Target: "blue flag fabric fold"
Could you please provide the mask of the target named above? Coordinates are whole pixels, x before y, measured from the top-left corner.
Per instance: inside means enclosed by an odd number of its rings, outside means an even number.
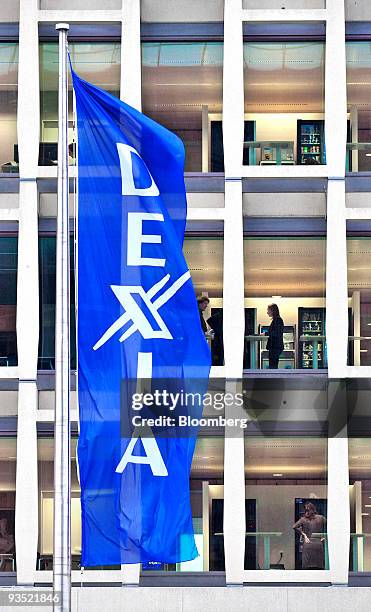
[[[78,393],[80,428],[78,447],[82,516],[82,566],[156,562],[174,563],[193,559],[198,555],[194,539],[190,501],[189,478],[197,430],[192,428],[186,433],[172,427],[166,435],[157,436],[155,430],[145,438],[138,436],[130,423],[130,400],[138,375],[172,382],[175,388],[201,391],[210,371],[210,352],[200,325],[200,318],[189,271],[182,252],[186,218],[186,199],[183,173],[184,163],[184,147],[178,137],[150,119],[106,92],[81,79],[73,72],[73,84],[76,100],[78,143],[77,317],[78,343]],[[194,405],[192,414],[201,415],[201,403]]]

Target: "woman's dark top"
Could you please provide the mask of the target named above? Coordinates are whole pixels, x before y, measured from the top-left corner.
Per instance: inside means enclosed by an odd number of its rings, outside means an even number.
[[[266,348],[270,353],[276,355],[280,355],[284,349],[283,336],[284,323],[281,317],[273,318],[268,331],[267,334],[269,337]]]
[[[207,325],[205,320],[203,314],[202,310],[199,307],[199,313],[200,317],[201,327],[204,333],[208,332],[207,331]]]

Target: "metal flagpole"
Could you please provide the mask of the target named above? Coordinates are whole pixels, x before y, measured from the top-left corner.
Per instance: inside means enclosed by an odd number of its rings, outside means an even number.
[[[59,130],[58,153],[58,189],[56,271],[56,309],[55,332],[55,417],[54,440],[54,530],[53,553],[53,586],[57,601],[53,605],[56,612],[67,612],[71,611],[71,573],[70,510],[71,474],[70,461],[70,289],[69,285],[70,273],[70,251],[68,197],[68,100],[67,59],[67,35],[69,24],[60,23],[55,26],[59,33],[59,111],[58,124]]]

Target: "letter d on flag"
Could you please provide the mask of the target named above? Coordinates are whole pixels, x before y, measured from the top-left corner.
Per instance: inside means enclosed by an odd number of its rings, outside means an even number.
[[[130,424],[130,411],[138,377],[138,355],[145,356],[152,378],[171,381],[171,388],[190,390],[196,378],[205,391],[210,368],[210,352],[203,333],[189,271],[182,252],[186,215],[186,200],[183,174],[184,148],[178,137],[111,95],[82,80],[73,72],[73,83],[76,96],[78,139],[78,255],[77,263],[78,311],[78,393],[80,428],[78,447],[82,516],[82,566],[159,562],[172,563],[190,560],[197,557],[190,506],[189,477],[196,438],[195,430],[182,435],[176,426],[166,435],[159,435],[157,430],[137,430]],[[199,415],[203,407],[195,406],[193,414]]]

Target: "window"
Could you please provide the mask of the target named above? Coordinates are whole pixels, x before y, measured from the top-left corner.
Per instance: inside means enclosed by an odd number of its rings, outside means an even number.
[[[40,99],[41,115],[39,165],[55,165],[57,158],[58,126],[58,44],[42,42],[40,46]],[[69,48],[73,67],[79,76],[119,97],[120,85],[120,44],[115,42],[69,42]],[[71,81],[69,76],[69,143],[73,143],[73,106]],[[71,164],[74,158],[71,156]]]
[[[6,237],[4,236],[0,238],[0,366],[13,366],[17,365],[16,315],[17,293],[17,257],[18,241],[17,237]]]
[[[244,42],[245,135],[243,164],[248,165],[270,165],[325,164],[324,119],[324,89],[325,45],[320,42]]]
[[[201,236],[197,237],[185,237],[183,251],[190,271],[195,292],[198,299],[202,326],[205,332],[212,353],[212,364],[216,366],[222,366],[224,362],[223,331],[223,256],[224,242],[222,238],[216,237]],[[203,302],[202,297],[206,298]]]
[[[15,518],[16,476],[16,437],[4,437],[2,436],[0,440],[0,572],[16,571],[15,550]]]
[[[221,122],[222,104],[222,86],[223,44],[218,42],[166,43],[158,42],[143,42],[142,47],[142,90],[143,112],[178,135],[184,143],[186,155],[185,172],[224,171]]]
[[[55,236],[43,236],[39,238],[39,285],[40,299],[39,309],[40,331],[38,365],[38,369],[43,370],[55,370],[55,315],[56,293],[56,241]],[[71,305],[70,309],[71,359],[71,368],[76,369],[76,342],[75,309],[74,271],[73,250],[73,241],[71,237],[70,248],[71,257],[70,286],[70,295]]]
[[[371,171],[371,84],[370,80],[371,70],[371,42],[361,41],[346,42],[347,82],[348,127],[347,164],[347,170],[355,172],[367,171]]]
[[[349,315],[348,320],[349,337],[348,354],[348,364],[358,366],[371,365],[371,284],[370,280],[371,260],[371,237],[347,237],[348,286],[348,311]]]
[[[37,570],[53,570],[53,521],[54,499],[54,438],[47,438],[39,438],[37,443],[38,451],[38,475],[39,497],[39,515],[40,519],[39,528],[39,542],[37,564]],[[77,476],[76,461],[76,438],[71,438],[71,541],[72,569],[80,569],[81,545],[81,523],[80,490]]]
[[[371,572],[371,437],[365,438],[353,438],[349,439],[349,465],[350,487],[350,519],[351,543],[350,570],[356,572]]]
[[[0,42],[0,144],[0,158],[1,172],[8,173],[18,172],[17,124],[17,101],[18,79],[18,43],[8,42]]]
[[[327,367],[325,292],[325,238],[289,237],[274,237],[244,238],[245,291],[245,340],[244,369],[322,369]],[[268,312],[269,305],[274,305],[277,310]]]
[[[260,569],[271,570],[328,569],[327,537],[327,439],[318,438],[266,437],[261,436],[257,438],[245,437],[246,528],[245,553],[245,569],[252,570]]]

